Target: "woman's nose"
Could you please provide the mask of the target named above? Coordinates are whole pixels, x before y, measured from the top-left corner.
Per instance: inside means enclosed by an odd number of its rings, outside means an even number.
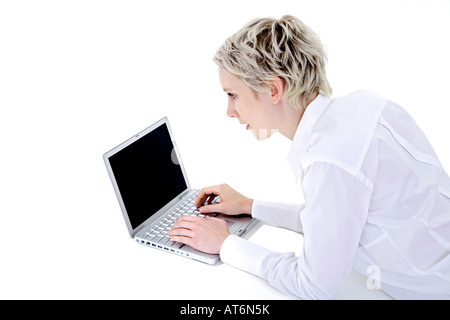
[[[235,109],[234,107],[234,103],[230,101],[228,104],[227,111],[227,116],[232,117],[237,117],[238,115],[238,114]]]

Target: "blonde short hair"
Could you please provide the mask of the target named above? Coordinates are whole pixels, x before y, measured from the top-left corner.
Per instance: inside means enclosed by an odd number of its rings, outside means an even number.
[[[252,20],[240,30],[226,40],[218,50],[213,61],[225,71],[244,81],[249,87],[258,92],[267,91],[267,85],[273,76],[277,76],[283,79],[285,87],[284,99],[287,99],[290,105],[298,108],[307,101],[312,100],[314,92],[318,92],[327,96],[331,96],[332,90],[326,77],[325,66],[327,58],[325,51],[319,38],[309,27],[293,16],[285,15],[281,19],[265,18]]]

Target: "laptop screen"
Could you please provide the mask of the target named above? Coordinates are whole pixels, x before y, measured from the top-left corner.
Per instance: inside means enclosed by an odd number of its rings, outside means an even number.
[[[109,161],[133,230],[168,203],[188,188],[180,165],[177,157],[174,148],[166,123],[164,123],[150,132],[141,136],[140,138],[110,157]]]

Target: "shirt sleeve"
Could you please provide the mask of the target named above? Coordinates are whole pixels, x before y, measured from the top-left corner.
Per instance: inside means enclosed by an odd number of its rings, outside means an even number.
[[[354,259],[366,218],[371,196],[371,190],[359,179],[336,165],[320,162],[311,165],[303,181],[303,186],[305,193],[305,206],[300,214],[301,224],[304,235],[304,243],[300,255],[296,256],[292,253],[283,253],[273,252],[239,237],[230,235],[225,241],[221,249],[220,255],[223,262],[231,265],[256,275],[264,279],[275,288],[286,294],[304,299],[329,299],[334,296],[340,283],[345,276],[351,272]]]
[[[298,232],[302,233],[302,230],[300,217],[300,213],[304,207],[304,204],[289,204],[265,201],[255,199],[253,203],[252,210],[252,216],[255,218],[273,226],[280,227],[292,230]]]

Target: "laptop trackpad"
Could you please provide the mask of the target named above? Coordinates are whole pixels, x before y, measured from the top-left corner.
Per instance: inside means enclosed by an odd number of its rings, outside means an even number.
[[[233,221],[223,218],[222,219],[226,221],[228,226],[229,232],[232,234],[236,233],[240,228],[242,224],[237,222]]]

